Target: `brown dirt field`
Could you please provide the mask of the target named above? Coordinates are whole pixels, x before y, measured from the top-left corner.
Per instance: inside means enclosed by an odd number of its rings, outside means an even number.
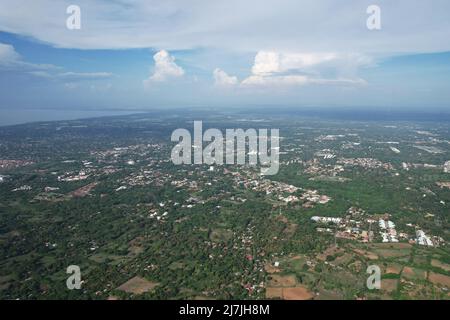
[[[391,264],[386,267],[386,269],[385,273],[388,274],[399,274],[401,272],[402,268],[402,266],[401,265]]]
[[[84,197],[88,195],[90,191],[96,187],[97,183],[95,182],[94,182],[75,190],[68,194],[73,197]]]
[[[353,256],[350,254],[347,253],[341,256],[336,258],[333,262],[334,265],[339,265],[347,263],[351,260]]]
[[[381,290],[388,292],[392,292],[396,290],[398,285],[398,280],[396,279],[384,279],[382,280],[381,281]]]
[[[414,272],[411,267],[409,267],[405,266],[403,270],[402,274],[409,275],[414,275]]]
[[[402,277],[403,277],[409,280],[420,279],[426,279],[426,272],[423,270],[415,268],[413,268],[405,266],[403,269],[402,273]]]
[[[432,259],[431,264],[431,265],[442,269],[446,271],[450,271],[450,265],[442,262],[438,260],[434,259]]]
[[[379,249],[374,251],[380,256],[385,257],[383,258],[388,258],[401,257],[406,256],[410,254],[410,250],[404,249],[400,250],[394,249]]]
[[[271,275],[272,279],[270,281],[269,279],[268,285],[272,287],[288,287],[295,286],[297,282],[295,276],[291,275],[284,276],[278,275]]]
[[[269,299],[275,299],[279,298],[280,300],[283,296],[283,288],[275,287],[267,287],[266,290],[266,298]]]
[[[324,251],[316,256],[316,258],[320,260],[325,261],[327,256],[331,255],[335,255],[335,254],[344,252],[344,250],[338,247],[331,246]]]
[[[276,267],[275,268],[272,264],[268,263],[269,264],[266,264],[264,268],[266,272],[270,274],[275,273],[279,273],[280,271],[280,269]]]
[[[315,297],[315,300],[342,300],[343,298],[342,294],[337,291],[328,291],[324,289],[320,289],[319,291],[319,295]]]
[[[430,272],[428,279],[428,280],[434,284],[443,285],[450,288],[450,277],[448,276],[432,272]]]
[[[313,298],[314,296],[309,290],[304,287],[300,286],[296,286],[298,287],[287,288],[283,288],[283,299],[286,300],[309,300]]]
[[[377,243],[379,244],[374,244],[371,246],[375,249],[389,249],[393,250],[406,249],[411,249],[412,247],[412,245],[408,243]]]
[[[214,298],[203,296],[196,296],[192,299],[195,300],[214,300]]]
[[[353,251],[358,254],[363,256],[370,260],[377,260],[379,257],[375,253],[358,249],[354,249]]]
[[[117,288],[119,290],[124,291],[128,293],[141,294],[152,290],[159,284],[136,276],[136,277],[132,278]]]

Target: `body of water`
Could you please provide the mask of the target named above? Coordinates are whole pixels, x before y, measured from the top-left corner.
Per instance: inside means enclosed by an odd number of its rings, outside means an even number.
[[[47,121],[70,120],[108,116],[116,116],[134,114],[139,112],[127,111],[98,111],[76,110],[61,110],[25,109],[27,110],[19,109],[0,109],[0,126],[4,126],[28,123],[34,122]]]

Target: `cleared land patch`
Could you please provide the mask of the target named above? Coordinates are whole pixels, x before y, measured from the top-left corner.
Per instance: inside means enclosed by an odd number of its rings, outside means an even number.
[[[396,291],[398,284],[399,281],[396,279],[383,279],[381,282],[381,290],[391,293],[390,292]]]
[[[153,290],[157,285],[158,287],[158,283],[149,281],[140,277],[137,276],[132,278],[117,288],[117,290],[118,290],[124,291],[128,293],[141,294]]]
[[[402,270],[402,266],[398,264],[390,264],[388,265],[387,265],[385,273],[388,274],[400,274],[401,270]]]
[[[283,288],[279,287],[267,287],[266,290],[266,298],[269,299],[282,299],[283,295]]]
[[[426,278],[426,271],[425,271],[421,269],[405,266],[403,269],[402,273],[402,277],[409,280],[425,280]]]
[[[286,287],[295,286],[297,281],[296,282],[296,277],[293,275],[288,275],[284,276],[280,275],[270,275],[271,279],[269,280],[268,285],[271,287]]]
[[[450,271],[450,265],[442,262],[438,260],[434,259],[431,260],[431,265],[435,267],[437,267],[441,269],[446,271]]]
[[[283,299],[286,300],[308,300],[313,298],[314,296],[309,290],[302,286],[296,286],[298,287],[287,288],[283,288]]]
[[[431,271],[428,278],[431,283],[438,285],[443,285],[449,288],[450,288],[450,277],[448,276],[432,272]]]

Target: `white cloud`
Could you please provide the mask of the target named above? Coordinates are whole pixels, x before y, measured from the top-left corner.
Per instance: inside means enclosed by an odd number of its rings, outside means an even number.
[[[4,71],[17,72],[25,72],[31,74],[45,73],[50,70],[56,70],[61,69],[55,65],[47,64],[37,64],[31,63],[24,61],[20,55],[13,46],[8,44],[0,43],[0,70]]]
[[[12,62],[18,61],[20,59],[20,55],[16,52],[13,46],[6,44],[0,43],[0,64],[8,64]]]
[[[0,70],[10,75],[13,74],[23,74],[50,80],[60,80],[67,81],[70,83],[77,81],[88,80],[98,80],[110,78],[114,75],[108,72],[62,72],[63,68],[49,64],[35,64],[23,60],[12,45],[0,43]]]
[[[117,0],[113,1],[99,0],[76,0],[81,9],[82,30],[70,31],[65,27],[66,9],[73,2],[69,0],[56,1],[52,0],[0,0],[0,30],[32,37],[58,47],[89,49],[162,48],[172,50],[211,47],[239,51],[252,52],[275,49],[285,52],[345,52],[348,48],[360,52],[388,54],[450,51],[450,26],[448,22],[449,0],[432,0],[428,1],[414,0],[377,0],[377,4],[381,9],[382,29],[378,31],[369,31],[366,26],[367,15],[366,10],[372,2],[368,0],[349,0],[345,1],[325,0],[318,1],[296,0],[230,0],[224,1],[186,0]]]
[[[339,53],[335,52],[319,53],[283,53],[271,51],[261,51],[256,54],[252,71],[253,74],[268,74],[286,72],[298,70],[309,70],[316,67],[325,66],[349,65],[360,66],[372,64],[372,59],[365,55],[354,53]]]
[[[239,82],[238,81],[237,77],[233,76],[229,76],[226,72],[218,68],[216,68],[213,72],[215,83],[216,86],[227,87],[233,86],[237,84]]]
[[[307,76],[296,75],[276,76],[269,76],[253,75],[241,81],[243,86],[284,86],[299,85],[303,85],[308,84],[309,80]]]
[[[334,52],[320,53],[282,53],[274,51],[259,51],[255,57],[251,75],[242,81],[241,86],[287,86],[313,84],[346,85],[357,85],[366,84],[365,80],[361,79],[356,75],[358,68],[373,65],[372,58],[359,54],[342,54]],[[334,74],[334,77],[325,77],[324,74]]]
[[[357,78],[351,79],[343,78],[331,79],[317,78],[313,78],[306,76],[297,75],[275,76],[264,76],[252,75],[244,80],[241,84],[244,86],[269,86],[274,87],[295,86],[299,86],[309,84],[334,85],[364,85],[368,83],[363,79]]]
[[[113,74],[108,72],[82,72],[84,73],[76,72],[63,72],[65,73],[60,73],[56,75],[56,77],[72,81],[81,80],[90,80],[105,79],[110,78],[114,75]]]
[[[286,53],[286,54],[275,52],[259,51],[255,58],[255,62],[252,68],[252,74],[267,74],[281,72],[286,72],[292,70],[298,70],[311,67],[337,59],[337,53]]]
[[[280,53],[272,51],[259,51],[255,58],[255,62],[252,68],[252,74],[267,74],[281,72],[285,72],[291,70],[302,69],[311,67],[331,61],[336,60],[338,56],[336,53]]]
[[[53,76],[49,72],[40,70],[36,70],[38,71],[31,71],[27,73],[29,74],[38,77],[42,78],[51,79]]]
[[[182,77],[185,73],[183,69],[175,63],[175,58],[169,54],[166,50],[162,50],[157,52],[153,57],[155,63],[154,72],[150,77],[150,78],[144,81],[144,84],[148,84],[151,82],[162,82],[172,78]]]
[[[262,51],[257,53],[254,64],[252,68],[252,74],[270,74],[274,72],[280,72],[280,55],[276,52],[270,52]]]
[[[31,71],[27,73],[29,74],[38,77],[47,79],[52,80],[58,80],[68,81],[68,83],[72,83],[77,81],[90,80],[98,80],[107,79],[114,76],[112,73],[106,72],[52,72],[37,70],[39,71]]]

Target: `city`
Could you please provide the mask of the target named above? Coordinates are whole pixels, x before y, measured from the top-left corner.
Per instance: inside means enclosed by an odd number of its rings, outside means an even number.
[[[449,129],[447,124],[411,122],[394,125],[377,121],[344,123],[333,120],[306,119],[290,115],[273,121],[263,113],[253,116],[263,121],[239,122],[242,127],[271,127],[280,123],[280,173],[272,176],[261,175],[258,165],[219,164],[175,165],[169,156],[176,142],[170,142],[170,131],[194,120],[191,115],[174,117],[163,110],[152,114],[58,122],[45,122],[22,126],[0,128],[2,136],[12,138],[1,140],[2,179],[0,185],[2,221],[0,277],[2,298],[70,298],[74,293],[65,288],[66,267],[73,264],[80,266],[83,282],[78,297],[101,299],[145,298],[214,299],[388,299],[447,297],[450,284],[447,207],[450,202],[450,177],[445,154],[450,150]],[[380,266],[382,273],[380,291],[365,288],[366,268],[373,264]],[[221,128],[221,119],[204,114],[205,126]],[[416,147],[440,148],[442,153],[429,152]],[[394,145],[402,152],[391,152],[392,140],[400,141]],[[235,115],[224,111],[223,116],[229,122]],[[35,130],[40,130],[40,137],[32,137]],[[30,153],[37,145],[40,153]]]

